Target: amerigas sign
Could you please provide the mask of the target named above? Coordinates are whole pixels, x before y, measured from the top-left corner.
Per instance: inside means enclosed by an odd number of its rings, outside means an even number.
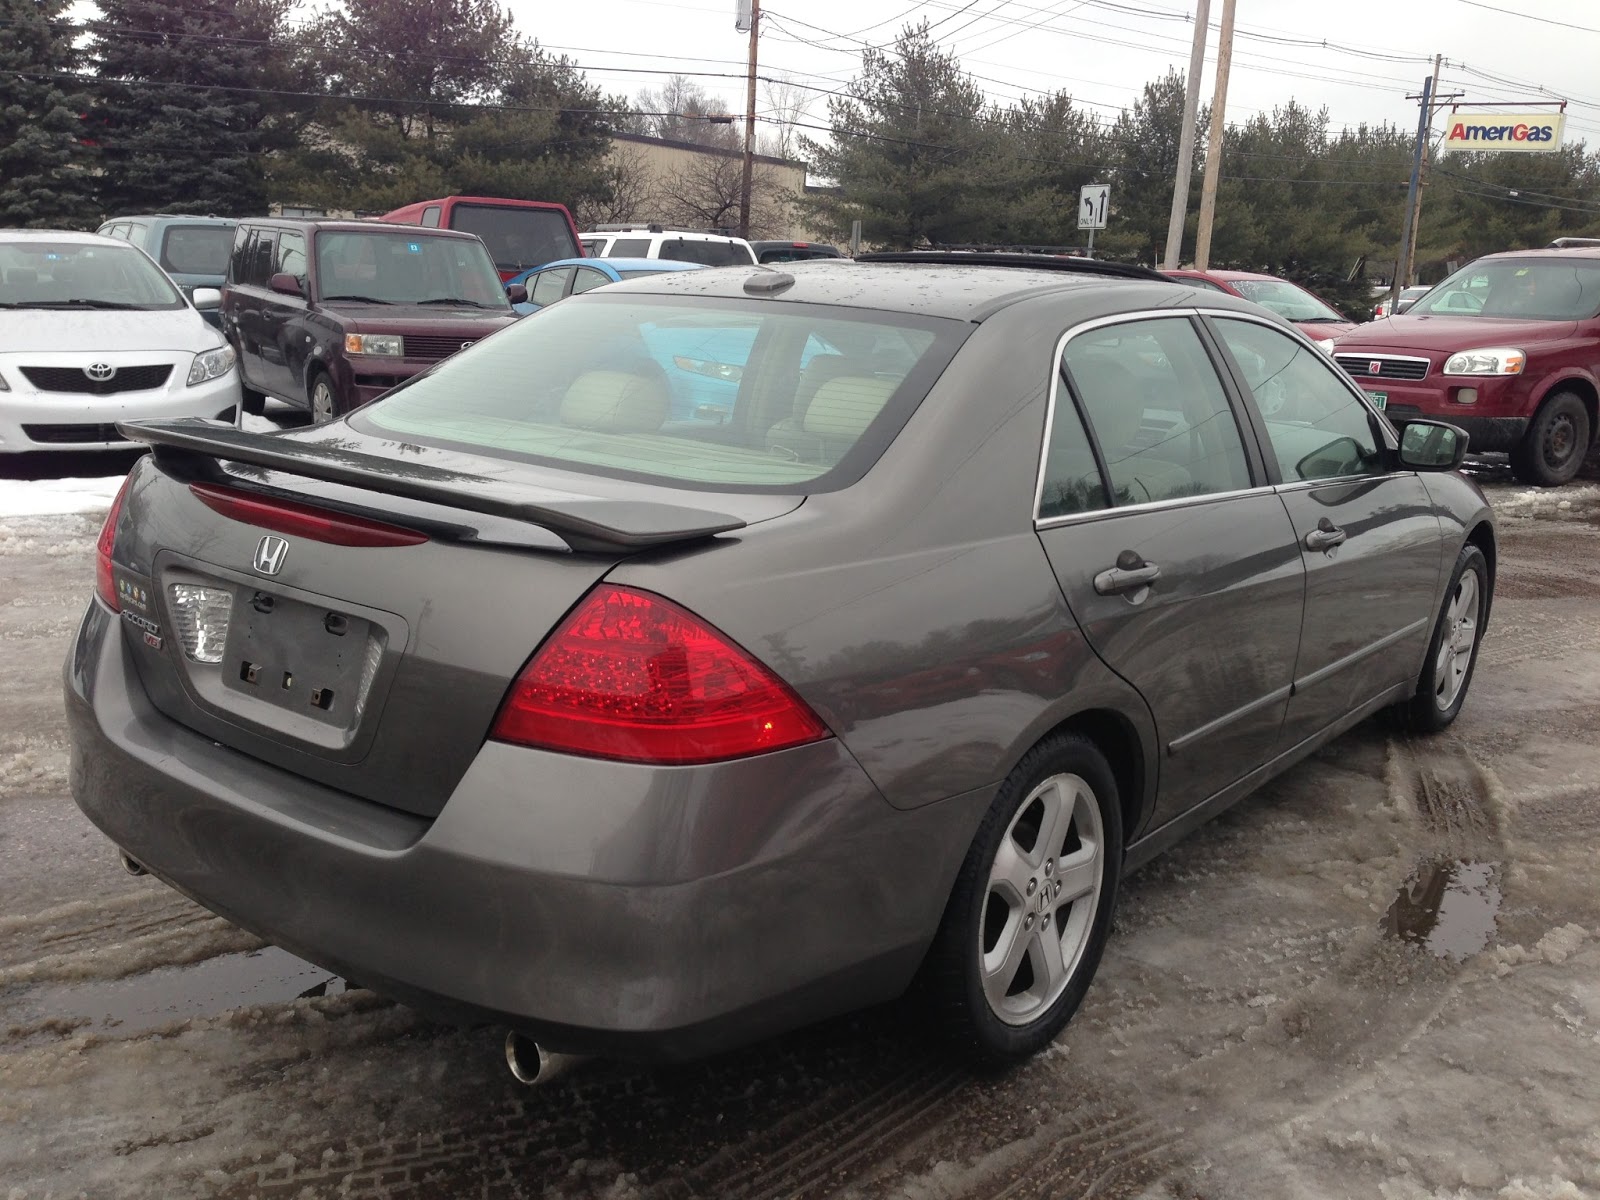
[[[1450,115],[1443,149],[1447,151],[1492,152],[1549,152],[1559,148],[1564,124],[1564,113],[1474,113],[1458,112]]]

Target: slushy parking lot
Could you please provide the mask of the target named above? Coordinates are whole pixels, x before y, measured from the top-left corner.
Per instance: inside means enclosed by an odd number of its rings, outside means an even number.
[[[151,879],[130,877],[69,798],[61,664],[94,581],[93,551],[108,484],[0,480],[0,1125],[0,1196],[27,1197],[559,1196],[564,1197],[1380,1197],[1384,1200],[1564,1200],[1600,1191],[1600,902],[1592,883],[1600,790],[1600,486],[1530,492],[1488,473],[1503,537],[1494,610],[1468,706],[1447,736],[1413,740],[1366,722],[1128,879],[1106,959],[1079,1015],[1045,1055],[1001,1076],[971,1074],[898,1005],[823,1025],[733,1055],[666,1069],[594,1061],[544,1089],[522,1089],[505,1072],[498,1029],[446,1029],[244,934]]]

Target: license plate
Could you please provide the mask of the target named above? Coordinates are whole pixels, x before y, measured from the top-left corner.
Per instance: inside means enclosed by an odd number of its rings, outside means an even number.
[[[1373,406],[1380,411],[1386,409],[1387,399],[1387,392],[1367,391],[1366,393]]]

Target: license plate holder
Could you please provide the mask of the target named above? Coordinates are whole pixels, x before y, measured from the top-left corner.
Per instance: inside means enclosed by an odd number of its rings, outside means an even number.
[[[368,620],[321,605],[314,605],[247,586],[235,590],[233,613],[224,650],[221,678],[225,688],[334,727],[349,728],[354,722],[359,694],[368,679],[372,625]]]

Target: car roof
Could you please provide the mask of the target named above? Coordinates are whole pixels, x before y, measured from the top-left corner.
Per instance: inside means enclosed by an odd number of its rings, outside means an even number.
[[[405,233],[414,236],[445,237],[449,238],[479,240],[476,235],[444,228],[375,220],[272,218],[240,218],[238,224],[254,227],[319,232]]]
[[[580,238],[658,238],[674,240],[700,240],[749,244],[743,239],[732,236],[703,232],[667,229],[655,230],[641,228],[624,230],[609,230],[579,233]]]
[[[94,233],[89,233],[78,231],[39,229],[12,229],[0,228],[0,240],[12,242],[44,242],[95,245],[128,246],[128,242]]]
[[[106,218],[100,223],[100,227],[127,221],[175,222],[224,225],[231,227],[237,225],[246,218],[225,217],[212,214],[148,213],[146,214],[121,214]]]
[[[1579,258],[1592,260],[1600,257],[1600,246],[1572,246],[1568,247],[1543,247],[1535,249],[1503,251],[1481,257],[1474,262],[1523,259],[1563,261]]]
[[[792,276],[794,284],[777,293],[765,293],[776,301],[840,306],[978,322],[1017,302],[1044,295],[1081,298],[1086,311],[1110,313],[1141,308],[1179,307],[1196,302],[1197,289],[1161,278],[1126,278],[1039,267],[952,264],[947,262],[883,263],[828,259],[779,264],[782,270],[752,265],[658,274],[621,282],[605,290],[612,297],[628,292],[736,298],[748,298],[745,282],[780,275]],[[1248,302],[1224,294],[1206,292],[1203,304],[1254,313],[1261,311]]]

